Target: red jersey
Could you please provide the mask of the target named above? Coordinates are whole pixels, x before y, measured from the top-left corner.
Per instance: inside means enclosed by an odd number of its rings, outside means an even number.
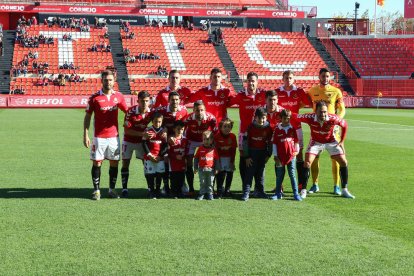
[[[311,134],[311,139],[316,142],[323,143],[331,143],[336,141],[334,134],[335,125],[338,125],[342,127],[341,138],[342,142],[345,138],[347,130],[347,124],[345,120],[334,114],[327,114],[327,120],[321,124],[322,123],[318,122],[316,113],[308,113],[306,114],[294,114],[297,121],[308,124],[310,126]]]
[[[265,91],[260,90],[258,89],[256,95],[250,95],[247,90],[241,91],[234,96],[230,100],[230,106],[235,105],[235,104],[239,105],[239,112],[240,122],[239,133],[245,133],[249,125],[251,124],[254,117],[254,113],[257,108],[263,106],[265,103],[266,99],[265,95]]]
[[[169,142],[168,147],[168,152],[170,171],[185,171],[186,167],[186,163],[185,159],[187,152],[187,147],[188,141],[185,137],[181,137],[180,139],[176,138],[173,143]],[[181,156],[181,160],[180,160],[176,157]]]
[[[218,123],[221,122],[222,119],[227,117],[227,109],[230,105],[230,99],[233,95],[228,88],[223,87],[216,91],[212,90],[210,84],[208,87],[204,87],[199,90],[190,96],[189,102],[194,102],[201,99],[204,103],[206,108],[206,111],[214,115]]]
[[[207,130],[210,130],[214,132],[217,130],[217,125],[216,118],[210,113],[206,112],[206,116],[200,121],[197,120],[194,113],[192,113],[188,114],[186,118],[184,119],[184,123],[186,126],[186,130],[185,135],[187,138],[189,140],[197,142],[202,142],[202,133]]]
[[[271,128],[273,129],[275,128],[277,124],[281,122],[281,116],[280,114],[281,112],[284,108],[278,105],[276,107],[276,111],[272,112],[273,113],[268,112],[267,115],[267,120],[269,123]],[[266,106],[265,107],[266,109]]]
[[[118,137],[118,109],[121,109],[124,113],[128,109],[123,95],[119,92],[113,91],[107,96],[101,90],[90,96],[87,107],[86,108],[86,112],[90,114],[95,113],[94,122],[94,137],[105,138]]]
[[[236,150],[237,148],[237,142],[236,137],[233,133],[229,133],[227,136],[223,135],[220,131],[214,137],[215,146],[217,150],[219,157],[230,157],[230,162],[234,164]]]
[[[295,144],[299,143],[298,142],[298,138],[295,130],[291,125],[286,129],[279,123],[275,128],[273,135],[273,139],[272,141],[275,146],[276,144],[277,151],[277,155],[280,161],[283,166],[288,164],[293,158],[295,152],[297,152]]]
[[[170,135],[174,134],[173,126],[176,120],[183,120],[188,114],[187,110],[185,106],[179,106],[177,111],[176,112],[172,112],[169,105],[166,106],[162,106],[157,109],[157,112],[161,113],[163,116],[163,127],[166,127],[168,131],[168,135]]]
[[[147,127],[148,124],[151,120],[150,111],[148,108],[144,113],[140,113],[138,105],[135,105],[129,109],[125,115],[124,122],[124,129],[131,129],[137,131],[143,132]],[[134,143],[140,143],[142,140],[142,136],[133,136],[127,135],[125,131],[124,132],[124,141]]]
[[[155,99],[154,108],[158,108],[157,107],[169,105],[168,97],[170,92],[174,92],[168,85],[167,87],[159,91]],[[188,100],[192,92],[189,88],[185,87],[179,87],[175,92],[177,92],[180,96],[181,104],[184,105],[188,103]]]
[[[146,140],[145,137],[143,139],[145,152],[146,152],[144,156],[144,160],[150,160],[149,155],[148,157],[149,152],[153,157],[159,156],[163,156],[165,152],[165,149],[167,145],[166,138],[165,140],[162,136],[163,128],[161,127],[158,131],[153,128],[155,127],[152,126],[148,128],[144,131],[148,132],[151,137]]]
[[[198,167],[201,168],[210,168],[214,169],[215,161],[219,159],[219,156],[216,149],[214,147],[208,148],[204,147],[204,145],[201,145],[197,150],[197,151],[194,157],[196,159],[198,159]]]
[[[278,104],[284,108],[289,110],[293,113],[299,114],[299,109],[305,106],[312,106],[312,102],[310,98],[306,92],[301,88],[299,88],[294,85],[291,91],[285,91],[284,86],[280,86],[276,91],[278,95]],[[300,123],[292,119],[291,123],[293,127],[297,129],[302,127]]]
[[[268,149],[269,145],[271,144],[271,140],[273,131],[269,124],[265,123],[267,124],[264,126],[259,126],[254,123],[251,123],[247,131],[247,145],[248,149]]]

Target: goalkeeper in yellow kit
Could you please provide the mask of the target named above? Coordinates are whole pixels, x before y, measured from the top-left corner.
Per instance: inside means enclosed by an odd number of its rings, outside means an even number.
[[[345,116],[345,107],[341,90],[329,84],[331,75],[328,69],[322,68],[319,72],[319,85],[312,87],[308,92],[309,95],[313,103],[313,108],[315,112],[315,106],[317,102],[322,101],[326,102],[328,109],[328,113],[335,114],[342,118]],[[315,193],[319,191],[318,181],[319,173],[319,157],[318,155],[313,163],[311,169],[312,174],[313,184],[308,193]],[[334,194],[341,195],[341,190],[339,186],[340,180],[339,165],[336,161],[332,159],[332,171],[334,183]],[[335,136],[339,140],[339,129],[336,129]]]

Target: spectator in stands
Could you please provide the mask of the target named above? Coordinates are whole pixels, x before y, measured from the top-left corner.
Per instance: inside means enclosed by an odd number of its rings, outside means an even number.
[[[111,45],[108,44],[106,47],[106,52],[111,52]]]
[[[129,32],[128,36],[126,37],[129,39],[134,39],[135,37],[135,33],[133,32]]]
[[[130,51],[128,48],[125,48],[123,52],[124,56],[129,56],[131,52]]]
[[[73,63],[72,61],[69,65],[69,69],[74,70],[75,68],[74,64]]]
[[[39,55],[39,54],[36,50],[33,54],[33,58],[36,59],[38,59]]]
[[[141,52],[137,57],[137,59],[144,60],[142,59],[147,59],[147,54],[142,51]]]
[[[48,38],[45,43],[48,44],[54,44],[54,40],[52,36]]]
[[[65,62],[64,60],[64,64],[59,67],[61,69],[69,69],[69,65],[66,60]]]
[[[306,26],[306,36],[309,37],[309,35],[311,28],[310,30],[310,26],[308,23]]]
[[[97,46],[96,43],[94,43],[91,48],[92,53],[93,52],[97,52],[98,48],[97,50]]]
[[[35,16],[33,16],[31,21],[32,25],[37,25],[38,24],[37,20]]]
[[[210,19],[207,19],[207,30],[208,34],[211,34],[211,27],[212,27]]]
[[[28,72],[27,66],[25,65],[23,65],[22,70],[22,71],[24,75],[24,77],[26,77]]]
[[[258,21],[258,28],[260,29],[264,29],[264,25],[263,21]]]
[[[160,58],[159,56],[154,54],[151,52],[149,55],[149,59],[155,59],[153,60],[157,59],[161,59]],[[148,55],[147,56],[148,58]]]
[[[305,23],[302,23],[301,29],[303,34],[305,35],[306,33],[306,27]]]
[[[34,57],[33,53],[30,49],[27,55],[28,57],[29,58],[34,58]],[[25,58],[26,58],[26,57],[25,56]]]
[[[409,78],[410,79],[414,79],[414,72],[412,72]]]
[[[177,46],[178,48],[179,49],[184,50],[185,48],[184,43],[181,41],[180,41]]]
[[[38,64],[36,60],[35,59],[32,63],[32,69],[35,70],[38,68]]]
[[[48,78],[48,82],[53,84],[55,79],[53,72],[51,75],[50,73],[50,76]]]
[[[232,28],[235,29],[237,28],[237,21],[233,21],[232,24]]]

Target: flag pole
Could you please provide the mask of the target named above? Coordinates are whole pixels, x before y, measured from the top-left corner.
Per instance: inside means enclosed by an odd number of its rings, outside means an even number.
[[[377,5],[377,0],[374,0],[374,4],[375,2],[374,7],[375,7],[374,10],[374,36],[376,36],[376,21]]]

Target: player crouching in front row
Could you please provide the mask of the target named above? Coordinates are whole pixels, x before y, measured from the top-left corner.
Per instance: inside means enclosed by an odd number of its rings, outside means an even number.
[[[304,168],[304,185],[301,191],[301,197],[306,198],[307,193],[306,189],[308,180],[310,175],[310,168],[316,156],[318,156],[325,148],[330,154],[332,159],[338,162],[340,166],[340,171],[342,190],[341,197],[350,198],[356,198],[347,190],[348,180],[348,164],[345,155],[344,142],[348,127],[346,121],[334,114],[328,114],[327,104],[323,101],[321,101],[316,104],[316,113],[300,114],[296,115],[297,121],[310,125],[311,135],[311,139],[308,146],[305,159]],[[334,129],[336,125],[339,125],[342,129],[341,137],[339,142],[335,140],[334,133]]]
[[[285,109],[280,112],[281,119],[281,123],[276,125],[273,136],[273,152],[276,168],[276,188],[274,196],[271,197],[272,200],[282,199],[282,192],[281,188],[285,174],[285,165],[287,168],[291,183],[294,200],[301,201],[302,199],[298,192],[298,184],[296,178],[296,156],[299,152],[299,147],[298,138],[295,130],[290,123],[291,114],[292,114],[290,110]]]

